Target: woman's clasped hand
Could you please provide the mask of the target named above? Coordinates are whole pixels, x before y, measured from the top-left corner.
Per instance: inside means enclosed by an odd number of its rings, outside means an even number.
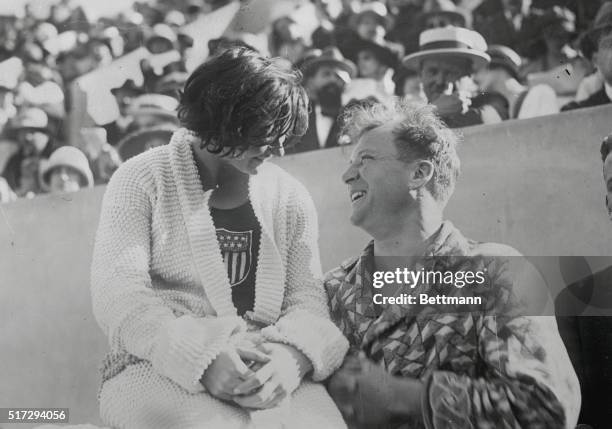
[[[266,409],[276,407],[297,388],[302,378],[311,368],[309,360],[299,351],[291,346],[275,343],[264,343],[257,346],[251,345],[229,346],[217,356],[204,373],[200,381],[206,388],[209,393],[219,399],[231,402],[248,409]]]

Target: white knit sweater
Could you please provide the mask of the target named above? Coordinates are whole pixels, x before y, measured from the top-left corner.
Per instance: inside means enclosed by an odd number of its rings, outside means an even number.
[[[104,379],[112,379],[130,364],[148,362],[156,373],[171,380],[188,394],[205,392],[199,378],[224,346],[247,329],[258,331],[265,340],[290,344],[304,353],[313,365],[313,380],[323,380],[339,367],[348,347],[347,342],[329,318],[326,296],[322,286],[318,246],[318,231],[316,211],[307,190],[296,180],[277,166],[266,162],[249,180],[249,197],[262,230],[256,277],[254,311],[248,315],[248,325],[237,315],[208,203],[212,191],[203,191],[189,142],[196,137],[185,129],[175,132],[170,144],[149,151],[128,161],[113,175],[104,196],[92,263],[92,295],[94,316],[109,339],[111,352],[107,358]]]

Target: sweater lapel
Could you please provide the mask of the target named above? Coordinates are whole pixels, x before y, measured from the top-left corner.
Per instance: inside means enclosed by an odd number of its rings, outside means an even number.
[[[278,242],[288,244],[284,235],[287,222],[286,215],[287,211],[281,207],[277,197],[278,177],[272,174],[277,167],[269,164],[264,164],[259,169],[257,175],[251,176],[249,183],[249,193],[252,206],[261,227],[261,238],[256,275],[256,284],[254,310],[251,319],[256,322],[267,324],[272,324],[276,322],[281,314],[285,286],[284,281],[285,277],[284,266],[278,247]],[[273,228],[276,221],[280,228]]]
[[[197,138],[194,134],[185,129],[180,129],[174,133],[169,146],[171,167],[176,185],[183,220],[186,227],[194,263],[207,298],[219,317],[224,316],[236,315],[236,311],[231,298],[231,289],[218,244],[215,229],[209,207],[209,199],[213,190],[204,192],[198,174],[190,143]]]

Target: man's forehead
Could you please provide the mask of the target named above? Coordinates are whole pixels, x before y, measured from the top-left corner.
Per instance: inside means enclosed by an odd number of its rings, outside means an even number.
[[[357,155],[361,152],[369,151],[371,152],[386,153],[395,150],[393,131],[398,121],[392,121],[364,132],[358,141],[353,151],[353,155]]]
[[[422,64],[422,68],[428,68],[433,67],[445,70],[453,71],[459,73],[465,74],[469,74],[471,67],[471,62],[464,58],[448,55],[442,55],[438,57],[434,57],[423,59]]]

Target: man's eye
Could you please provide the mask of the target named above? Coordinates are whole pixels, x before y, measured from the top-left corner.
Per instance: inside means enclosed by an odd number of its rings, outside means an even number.
[[[373,160],[374,158],[373,156],[369,155],[363,155],[362,154],[361,159],[362,162],[366,160]]]

